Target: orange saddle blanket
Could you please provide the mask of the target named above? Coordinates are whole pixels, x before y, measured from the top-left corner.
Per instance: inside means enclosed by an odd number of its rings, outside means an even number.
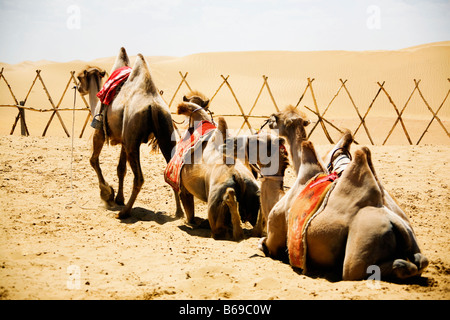
[[[293,204],[289,212],[288,223],[288,240],[287,242],[290,264],[295,267],[305,270],[306,264],[306,231],[308,223],[321,206],[332,184],[338,177],[336,173],[329,174],[320,174],[310,180],[305,188],[301,192]]]
[[[190,158],[191,152],[199,146],[205,141],[209,139],[216,128],[214,124],[206,120],[203,120],[196,125],[192,130],[186,130],[183,139],[180,139],[177,143],[175,154],[173,155],[166,168],[164,173],[165,181],[178,193],[180,189],[181,175],[181,170],[186,161],[187,158]]]

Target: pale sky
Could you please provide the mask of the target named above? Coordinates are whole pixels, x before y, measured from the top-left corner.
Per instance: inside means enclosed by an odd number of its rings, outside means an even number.
[[[147,56],[181,56],[202,52],[272,50],[303,51],[326,50],[394,50],[426,43],[450,40],[450,0],[342,0],[143,0],[0,0],[0,62],[16,63],[26,60],[34,61],[43,59],[55,61],[88,60],[116,55],[118,48],[124,45],[130,55],[141,53]]]

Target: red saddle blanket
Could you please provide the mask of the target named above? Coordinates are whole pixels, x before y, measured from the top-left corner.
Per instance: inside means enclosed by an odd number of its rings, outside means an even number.
[[[110,105],[115,96],[117,88],[124,82],[126,81],[130,74],[133,68],[125,66],[114,71],[105,83],[102,88],[97,94],[97,96],[104,105]]]
[[[165,181],[178,193],[180,189],[181,171],[186,159],[191,153],[190,151],[195,150],[197,146],[200,146],[202,142],[208,139],[216,128],[214,124],[208,121],[204,120],[196,125],[191,134],[191,131],[187,130],[182,139],[177,142],[175,154],[172,157],[167,166],[164,173]]]
[[[288,223],[288,240],[287,242],[290,264],[295,267],[305,270],[306,264],[306,230],[309,222],[320,207],[330,189],[333,182],[339,177],[334,172],[330,174],[320,174],[310,180],[305,188],[301,192],[293,204],[289,212]]]

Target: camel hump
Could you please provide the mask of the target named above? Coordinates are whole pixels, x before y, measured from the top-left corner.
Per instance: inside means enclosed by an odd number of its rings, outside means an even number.
[[[370,167],[368,162],[370,158],[370,152],[368,148],[364,148],[356,151],[354,154],[354,158],[344,171],[341,177],[339,178],[338,183],[333,193],[347,200],[360,208],[367,206],[381,207],[383,203],[383,199],[382,198],[383,194],[375,177]]]
[[[301,162],[300,169],[298,175],[302,184],[304,184],[310,179],[318,173],[325,172],[324,167],[319,158],[311,141],[303,141],[301,145]]]
[[[157,95],[157,89],[153,81],[151,76],[150,71],[143,55],[139,53],[136,58],[133,68],[128,80],[130,82],[138,81],[139,85],[143,87],[144,90],[153,94]]]
[[[317,155],[314,147],[311,141],[303,141],[301,145],[301,151],[302,149],[301,158],[301,163],[302,165],[313,164],[319,164],[319,159]]]
[[[111,70],[111,75],[113,71],[122,67],[129,66],[130,62],[130,61],[125,48],[123,47],[121,47],[117,56],[114,64],[112,69]]]

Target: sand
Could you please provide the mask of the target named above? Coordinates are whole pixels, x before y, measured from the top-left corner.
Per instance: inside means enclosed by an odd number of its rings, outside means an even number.
[[[244,226],[246,237],[240,242],[214,240],[207,229],[194,229],[174,217],[175,207],[172,190],[163,180],[164,160],[160,154],[150,154],[148,146],[142,145],[142,166],[146,181],[136,201],[131,218],[121,221],[114,218],[116,211],[108,211],[101,205],[96,176],[89,164],[92,130],[88,127],[82,139],[74,138],[74,157],[71,163],[71,139],[66,137],[57,118],[53,120],[45,137],[40,137],[51,113],[26,112],[31,137],[21,137],[19,126],[13,136],[9,134],[18,109],[0,107],[0,298],[5,299],[412,299],[450,299],[449,182],[450,140],[435,120],[419,146],[409,146],[399,123],[385,146],[380,146],[397,117],[386,96],[381,96],[367,117],[367,124],[377,146],[370,146],[378,174],[388,190],[396,197],[410,219],[422,250],[431,262],[422,278],[406,283],[380,282],[376,289],[367,281],[335,281],[298,274],[289,265],[265,257],[257,248],[258,238],[250,237],[250,226]],[[377,81],[386,81],[385,87],[398,107],[402,108],[414,88],[413,79],[421,79],[420,88],[432,109],[436,111],[449,90],[450,60],[450,41],[394,51],[256,52],[204,53],[181,57],[147,57],[154,78],[166,101],[170,101],[181,79],[177,71],[188,72],[187,80],[191,87],[212,96],[223,80],[220,75],[230,75],[228,80],[245,112],[249,112],[263,83],[262,75],[266,75],[277,104],[280,108],[297,102],[307,83],[307,77],[314,78],[313,86],[321,113],[340,87],[339,79],[348,79],[346,84],[355,102],[363,115],[379,88]],[[48,61],[24,62],[16,65],[0,64],[18,100],[24,100],[38,68],[55,103],[59,102],[72,70],[79,71],[87,65],[97,65],[109,71],[115,57],[107,57],[88,62],[80,61],[57,63]],[[433,116],[416,91],[404,113],[405,125],[415,143]],[[326,115],[336,125],[354,130],[360,122],[346,93],[341,91]],[[116,167],[119,151],[118,147],[105,147],[101,156],[101,165],[107,180],[117,189]],[[211,107],[215,114],[239,114],[239,108],[225,85],[215,98]],[[25,105],[42,109],[51,108],[41,84],[37,82]],[[266,87],[252,114],[267,116],[275,110]],[[330,147],[319,126],[310,138],[321,152]],[[0,85],[0,105],[14,103],[2,79]],[[443,104],[439,116],[445,126],[449,127],[450,99]],[[75,114],[75,132],[78,137],[87,114],[83,111]],[[312,121],[317,120],[303,105],[315,108],[309,91],[300,105]],[[61,108],[72,108],[74,91],[70,90],[61,103]],[[72,130],[72,111],[60,112],[68,129]],[[130,195],[133,174],[129,169],[125,184],[125,198]],[[196,216],[206,218],[206,205],[196,201]],[[187,89],[184,83],[171,105],[172,111]],[[362,144],[370,144],[362,127],[355,137]],[[232,128],[239,128],[243,119],[227,118]],[[291,186],[294,180],[293,170],[288,168],[286,185]],[[262,124],[263,118],[250,119],[255,128]],[[77,108],[83,107],[81,100],[77,95]],[[335,139],[339,134],[330,128]]]
[[[388,190],[396,197],[410,219],[422,250],[431,262],[421,279],[405,284],[395,284],[381,281],[378,289],[371,287],[368,281],[334,281],[297,274],[289,265],[265,257],[257,248],[258,238],[250,237],[250,225],[244,225],[246,237],[240,242],[214,240],[207,229],[193,229],[181,219],[175,219],[175,206],[171,189],[163,180],[164,160],[160,154],[149,154],[149,146],[141,147],[143,171],[146,181],[133,209],[131,218],[121,221],[113,218],[117,212],[104,209],[101,204],[95,174],[88,164],[90,145],[86,139],[75,139],[73,170],[73,190],[71,186],[71,139],[52,137],[47,138],[4,136],[0,138],[0,208],[0,296],[5,299],[421,299],[450,299],[449,182],[450,146],[388,146],[371,148],[377,172]],[[107,180],[117,189],[116,166],[119,149],[115,147],[105,147],[101,159],[103,171]],[[196,201],[196,216],[206,218],[206,206]],[[125,181],[125,197],[130,195],[132,177],[129,171]],[[286,185],[292,185],[294,180],[293,171],[288,169]],[[318,149],[324,151],[330,145],[319,145]],[[79,279],[79,290],[73,279]]]

